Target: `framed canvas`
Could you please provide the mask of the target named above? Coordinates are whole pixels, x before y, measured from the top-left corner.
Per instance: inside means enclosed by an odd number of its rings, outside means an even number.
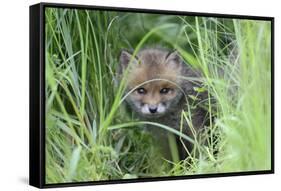
[[[274,172],[274,18],[268,17],[187,12],[61,4],[42,3],[30,6],[30,185],[42,188],[52,187],[154,181],[244,175],[266,174]]]

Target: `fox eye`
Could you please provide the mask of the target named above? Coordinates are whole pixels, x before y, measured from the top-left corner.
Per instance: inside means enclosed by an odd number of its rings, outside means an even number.
[[[147,91],[143,88],[140,88],[136,89],[137,93],[140,94],[145,94],[146,92]]]
[[[160,91],[161,94],[166,94],[172,90],[169,88],[162,88]]]

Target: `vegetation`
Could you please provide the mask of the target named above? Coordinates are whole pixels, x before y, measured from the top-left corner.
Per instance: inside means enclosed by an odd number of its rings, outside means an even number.
[[[66,9],[52,8],[46,8],[46,37],[45,41],[46,59],[46,183],[58,183],[80,181],[91,181],[136,178],[145,177],[176,176],[194,174],[264,170],[270,169],[271,163],[271,62],[271,22],[265,21],[165,15]],[[156,145],[150,134],[144,130],[144,125],[151,122],[137,121],[123,107],[124,98],[125,76],[121,83],[117,83],[118,56],[123,48],[134,50],[134,54],[143,47],[154,47],[159,46],[178,50],[186,63],[202,71],[204,87],[209,92],[207,108],[212,119],[209,126],[210,131],[203,136],[209,137],[205,146],[194,140],[195,147],[200,151],[198,156],[191,154],[185,161],[167,161],[162,158]],[[161,124],[151,124],[158,128],[162,128],[178,136],[184,136],[179,132]],[[182,120],[189,121],[189,108],[182,113]],[[176,148],[171,144],[171,150]]]

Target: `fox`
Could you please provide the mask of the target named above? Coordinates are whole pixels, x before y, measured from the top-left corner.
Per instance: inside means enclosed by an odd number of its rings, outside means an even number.
[[[129,93],[126,99],[126,104],[131,111],[141,120],[159,123],[175,129],[194,139],[197,133],[198,133],[203,130],[207,120],[207,110],[197,104],[206,98],[206,92],[201,93],[195,90],[203,86],[199,79],[203,76],[201,73],[186,63],[181,57],[177,50],[171,50],[159,48],[146,48],[139,51],[135,56],[127,50],[122,50],[119,59],[119,74],[125,75],[127,84],[125,92]],[[171,154],[168,149],[168,134],[166,130],[154,127],[149,128],[153,136],[162,147],[164,158],[171,159]],[[179,157],[183,161],[193,149],[193,144],[179,137],[175,137],[178,145]],[[192,122],[192,126],[186,122],[180,126],[182,112],[186,110],[189,106],[192,110],[192,116],[190,116]],[[192,132],[193,128],[196,133]]]

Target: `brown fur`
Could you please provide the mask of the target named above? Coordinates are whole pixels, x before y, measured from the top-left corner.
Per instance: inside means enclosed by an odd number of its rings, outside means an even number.
[[[135,88],[136,90],[131,93],[126,100],[133,112],[136,112],[141,119],[152,121],[166,125],[179,130],[180,118],[182,110],[187,108],[187,99],[184,95],[191,95],[203,98],[205,97],[194,91],[194,87],[198,86],[198,84],[187,80],[183,80],[180,76],[199,78],[200,74],[184,63],[176,52],[171,52],[161,49],[144,49],[137,54],[134,59],[131,54],[125,51],[120,54],[121,74],[123,74],[125,70],[128,70],[127,82],[128,82],[127,92]],[[192,122],[196,131],[200,130],[205,124],[206,113],[203,109],[198,107],[193,111]],[[167,142],[167,135],[166,131],[160,129],[152,128],[154,130],[153,134],[163,143],[162,147],[168,147]],[[183,130],[185,134],[191,137],[193,136],[187,124],[186,123]],[[151,106],[158,108],[159,112],[149,113]],[[182,146],[181,153],[181,158],[186,157],[186,153]],[[170,91],[164,94],[160,92],[164,88],[168,88]],[[143,88],[146,93],[139,93],[137,88]],[[189,142],[185,145],[191,150],[192,146]],[[165,80],[152,81],[147,83],[148,80],[163,79]],[[166,153],[166,158],[170,158]]]

